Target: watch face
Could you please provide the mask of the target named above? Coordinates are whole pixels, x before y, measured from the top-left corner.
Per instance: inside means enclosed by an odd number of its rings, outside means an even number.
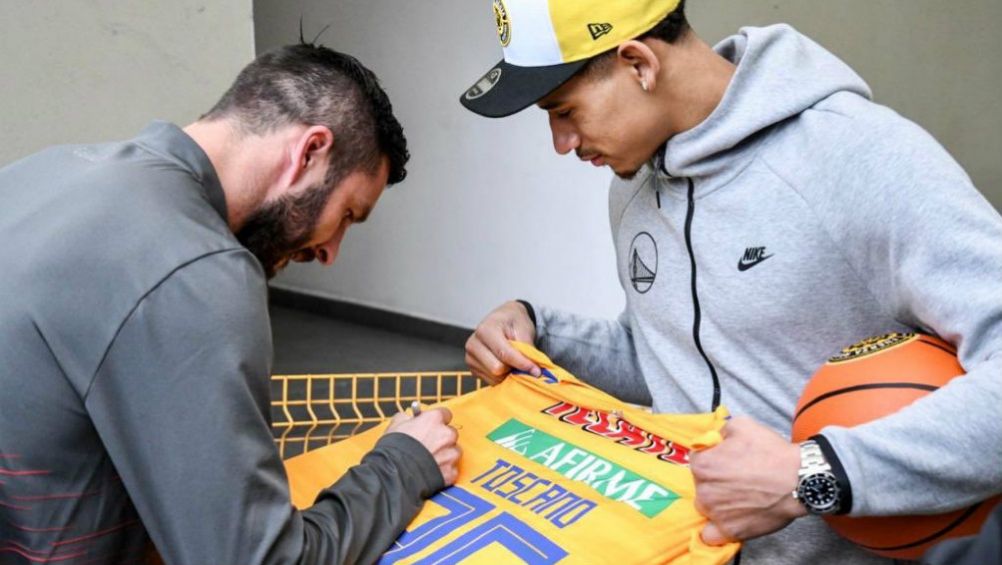
[[[821,473],[805,477],[801,482],[798,489],[798,496],[809,510],[818,513],[822,513],[834,510],[839,498],[839,489],[833,475],[826,473]]]

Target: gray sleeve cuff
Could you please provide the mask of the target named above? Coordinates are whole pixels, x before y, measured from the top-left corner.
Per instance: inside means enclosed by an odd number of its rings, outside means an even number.
[[[809,438],[816,442],[821,450],[826,460],[832,468],[832,472],[839,484],[841,494],[839,504],[839,508],[836,514],[841,515],[847,514],[851,511],[853,502],[851,485],[846,472],[836,452],[829,441],[824,435],[819,434]]]
[[[520,303],[526,309],[528,316],[534,327],[538,326],[537,317],[535,311],[531,303],[523,299],[516,299],[516,302]]]
[[[373,452],[380,451],[400,466],[401,470],[405,472],[416,481],[420,481],[420,489],[419,493],[422,498],[428,498],[445,487],[444,480],[438,466],[429,450],[417,440],[407,434],[396,432],[383,435],[373,449]]]

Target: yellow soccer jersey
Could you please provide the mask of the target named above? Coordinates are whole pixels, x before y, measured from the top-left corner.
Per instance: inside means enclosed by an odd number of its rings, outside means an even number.
[[[514,373],[497,386],[442,403],[451,410],[463,452],[457,483],[431,498],[402,535],[384,555],[380,563],[572,564],[582,563],[649,564],[723,564],[733,557],[740,544],[712,547],[701,542],[700,532],[707,520],[694,509],[694,482],[688,467],[688,452],[718,443],[727,412],[722,408],[711,414],[653,415],[628,405],[576,379],[529,345],[517,343],[517,347],[545,370],[540,378]],[[386,424],[347,440],[286,461],[293,502],[299,509],[309,507],[317,495],[362,458],[384,431]]]

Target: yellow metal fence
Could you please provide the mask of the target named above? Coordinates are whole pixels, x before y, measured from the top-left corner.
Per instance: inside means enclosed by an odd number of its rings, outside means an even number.
[[[468,372],[410,372],[403,373],[334,374],[318,375],[277,375],[272,377],[272,415],[275,440],[283,459],[325,446],[368,429],[410,406],[413,399],[425,404],[437,403],[479,389],[482,383]]]

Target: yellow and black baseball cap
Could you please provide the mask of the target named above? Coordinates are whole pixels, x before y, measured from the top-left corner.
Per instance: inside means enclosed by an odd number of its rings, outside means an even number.
[[[504,117],[515,113],[535,103],[566,82],[593,57],[616,47],[623,42],[645,34],[678,7],[679,0],[492,0],[499,39],[503,49],[503,59],[491,69],[461,96],[460,101],[469,110],[486,117]]]

